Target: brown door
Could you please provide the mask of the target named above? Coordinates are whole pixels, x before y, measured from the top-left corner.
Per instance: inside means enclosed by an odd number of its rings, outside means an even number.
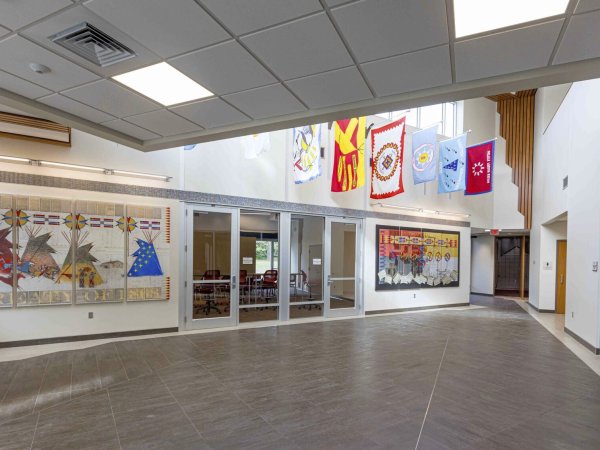
[[[556,291],[555,312],[558,314],[565,314],[566,294],[566,273],[567,251],[567,240],[559,240],[557,243],[556,275]]]

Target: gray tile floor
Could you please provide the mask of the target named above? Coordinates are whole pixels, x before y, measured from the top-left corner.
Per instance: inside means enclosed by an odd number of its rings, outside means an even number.
[[[513,301],[475,297],[472,301],[487,308],[458,311],[443,311],[191,335],[111,343],[83,350],[62,352],[21,361],[0,363],[0,449],[237,449],[554,449],[600,449],[600,378]]]

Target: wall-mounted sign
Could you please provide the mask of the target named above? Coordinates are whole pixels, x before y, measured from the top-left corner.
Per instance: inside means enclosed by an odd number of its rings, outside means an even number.
[[[245,265],[252,265],[253,263],[253,257],[243,257],[242,260],[242,264]]]
[[[314,265],[321,265],[321,258],[313,258],[312,263]]]

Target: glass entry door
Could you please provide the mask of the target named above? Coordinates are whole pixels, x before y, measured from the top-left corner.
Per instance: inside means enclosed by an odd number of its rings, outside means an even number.
[[[361,297],[359,270],[360,270],[360,248],[359,244],[361,233],[361,219],[347,219],[327,218],[326,223],[325,258],[325,304],[327,317],[336,317],[358,315],[362,304]]]
[[[190,206],[186,210],[186,249],[187,263],[186,304],[184,322],[186,329],[235,326],[237,322],[239,257],[239,210],[230,208]]]

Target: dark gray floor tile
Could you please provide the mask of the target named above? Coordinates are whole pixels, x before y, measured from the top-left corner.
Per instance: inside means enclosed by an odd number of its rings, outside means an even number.
[[[40,414],[32,449],[81,449],[86,448],[119,449],[117,436],[108,396],[106,391],[99,391],[69,402],[44,410]]]
[[[174,404],[175,400],[158,376],[154,375],[147,375],[127,382],[112,386],[108,390],[113,411],[117,413],[133,411],[140,409],[155,408],[159,408],[166,405]]]
[[[210,448],[188,420],[178,405],[172,404],[158,407],[149,407],[133,411],[115,412],[116,425],[122,449],[155,449],[159,450],[176,449],[197,449],[201,450]]]
[[[5,450],[14,450],[29,449],[33,441],[34,433],[38,416],[37,414],[31,414],[20,418],[0,425],[0,449]]]

